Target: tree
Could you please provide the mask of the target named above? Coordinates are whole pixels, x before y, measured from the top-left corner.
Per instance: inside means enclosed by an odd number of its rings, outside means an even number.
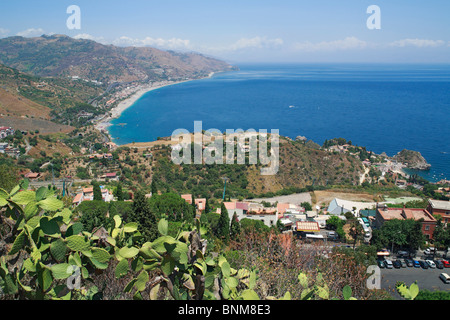
[[[240,234],[241,230],[240,223],[237,216],[236,211],[233,215],[231,222],[230,230],[230,234],[232,239],[237,239]]]
[[[103,226],[106,229],[108,229],[110,225],[111,221],[106,218],[106,215],[104,211],[100,207],[96,207],[92,209],[94,210],[87,210],[83,212],[79,221],[83,224],[83,229],[88,232],[92,232],[95,229]],[[91,202],[94,203],[96,202]]]
[[[15,186],[16,186],[19,181],[19,175],[16,169],[9,166],[5,164],[1,164],[3,165],[0,165],[0,188],[4,189],[9,192]]]
[[[152,178],[151,187],[151,191],[152,195],[157,195],[158,193],[158,192],[156,184],[155,177]]]
[[[221,212],[217,228],[218,233],[218,237],[222,238],[226,244],[229,240],[230,236],[230,221],[229,217],[228,212],[223,202],[222,201],[221,208]]]
[[[312,207],[310,203],[306,202],[302,202],[304,203],[301,203],[301,207],[305,208],[306,211],[312,211]]]
[[[96,181],[93,185],[93,200],[96,201],[102,201],[102,193],[100,187],[100,186]]]
[[[119,183],[115,191],[115,192],[114,196],[115,195],[117,199],[117,201],[124,201],[122,185],[123,184]]]
[[[155,215],[151,209],[148,201],[145,195],[142,191],[138,191],[133,202],[132,210],[128,217],[128,222],[136,222],[138,225],[138,229],[143,237],[143,242],[154,241],[158,236],[157,220]]]

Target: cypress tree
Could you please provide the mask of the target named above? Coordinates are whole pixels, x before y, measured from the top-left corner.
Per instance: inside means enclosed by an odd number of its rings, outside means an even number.
[[[228,212],[223,202],[222,201],[221,208],[221,214],[218,223],[217,232],[218,230],[218,236],[223,239],[225,243],[228,243],[230,236],[230,221],[229,217]]]
[[[138,231],[142,234],[144,238],[143,242],[149,242],[153,241],[158,238],[159,234],[157,226],[157,220],[155,215],[152,211],[145,195],[142,191],[136,192],[136,196],[133,202],[132,210],[128,218],[128,222],[136,222],[138,225]]]
[[[241,229],[239,220],[238,220],[236,212],[233,215],[231,223],[230,232],[231,238],[234,239],[238,239],[236,238],[240,235]]]
[[[102,201],[102,193],[100,187],[100,186],[96,181],[93,185],[93,200],[96,201]]]

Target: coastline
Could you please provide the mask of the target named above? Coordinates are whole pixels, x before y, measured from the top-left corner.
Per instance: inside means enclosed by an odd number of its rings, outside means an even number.
[[[141,97],[147,93],[160,88],[189,81],[192,80],[187,80],[185,81],[173,82],[161,85],[154,86],[150,85],[140,85],[138,90],[106,113],[104,118],[103,118],[94,125],[95,129],[107,135],[110,141],[114,140],[109,133],[108,128],[112,125],[111,121],[120,117],[122,113],[136,103]]]
[[[113,139],[109,132],[108,128],[112,125],[111,121],[120,117],[124,111],[132,106],[142,97],[147,93],[161,88],[183,83],[192,81],[200,79],[189,79],[190,80],[176,81],[165,81],[161,84],[155,86],[151,85],[140,85],[137,91],[132,94],[129,97],[122,101],[116,106],[107,112],[103,118],[94,124],[95,129],[103,133],[108,137],[109,141],[113,141]],[[216,73],[212,72],[206,77],[201,79],[204,79],[210,78]]]

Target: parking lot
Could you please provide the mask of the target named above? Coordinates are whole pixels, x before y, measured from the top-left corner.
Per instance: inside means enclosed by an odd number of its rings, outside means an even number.
[[[450,268],[445,268],[441,269],[435,268],[430,268],[426,269],[413,267],[403,267],[401,268],[394,268],[390,269],[386,268],[381,268],[381,277],[382,275],[381,285],[382,289],[388,290],[394,297],[399,299],[401,298],[398,294],[395,288],[397,282],[403,282],[408,286],[417,281],[420,290],[441,291],[450,291],[450,284],[446,284],[438,277],[442,273],[446,273],[450,275]],[[418,260],[423,260],[431,258],[420,252],[415,259]],[[443,254],[436,254],[436,260],[442,260]],[[393,257],[389,258],[392,262],[397,259]]]
[[[450,291],[450,284],[445,284],[439,277],[440,274],[444,272],[450,275],[450,268],[440,269],[426,269],[410,267],[397,269],[381,269],[381,277],[382,275],[381,285],[382,289],[385,289],[392,293],[395,298],[400,298],[395,288],[396,283],[399,281],[404,282],[408,286],[417,281],[420,290],[441,291]]]

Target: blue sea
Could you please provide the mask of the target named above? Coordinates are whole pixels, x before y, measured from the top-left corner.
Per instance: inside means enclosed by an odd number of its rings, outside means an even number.
[[[268,129],[279,129],[281,135],[295,138],[301,135],[321,145],[327,139],[343,137],[378,154],[385,151],[390,157],[404,149],[419,151],[433,167],[427,172],[414,172],[433,182],[443,179],[450,179],[450,65],[327,64],[239,65],[240,71],[218,73],[211,78],[187,82],[150,91],[123,113],[119,119],[114,120],[109,130],[116,143],[122,145],[127,143],[152,141],[160,137],[171,136],[174,130],[182,128],[194,132],[194,121],[202,121],[204,130],[215,128],[224,131],[228,129]]]

